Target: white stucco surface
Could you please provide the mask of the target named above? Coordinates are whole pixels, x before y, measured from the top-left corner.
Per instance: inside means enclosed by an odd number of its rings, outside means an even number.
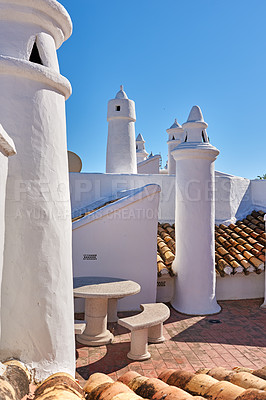
[[[137,164],[147,159],[148,154],[146,150],[145,149],[145,141],[142,135],[140,134],[139,134],[136,139],[136,150]]]
[[[11,138],[7,134],[4,130],[0,124],[0,288],[2,285],[3,259],[4,250],[5,228],[5,208],[6,188],[6,184],[8,168],[8,156],[15,155],[15,149],[14,144]],[[0,336],[1,334],[1,324],[2,320],[0,323]],[[1,297],[0,299],[0,305],[1,303]]]
[[[171,153],[178,145],[184,141],[184,130],[178,123],[176,119],[174,123],[169,129],[166,130],[166,131],[168,135],[168,142],[167,140],[168,148],[168,174],[173,175],[175,175],[176,171],[176,163],[172,154]]]
[[[0,150],[0,228],[1,226],[0,233],[0,276],[2,276],[3,260],[4,243],[5,223],[4,217],[5,211],[5,204],[6,184],[8,161],[6,155],[4,155]]]
[[[175,175],[176,171],[176,164],[174,159],[171,153],[181,142],[180,140],[171,140],[167,142],[168,146],[168,174],[171,175]]]
[[[108,124],[108,138],[107,143],[106,166],[106,173],[137,173],[136,145],[135,136],[135,123],[136,119],[135,104],[133,100],[129,100],[126,95],[121,86],[121,90],[117,93],[116,98],[109,101],[108,106],[107,118]]]
[[[158,277],[157,282],[157,294],[156,301],[159,302],[171,302],[172,299],[174,294],[175,277],[171,277],[169,274],[165,274],[160,277]]]
[[[73,264],[74,276],[105,276],[133,280],[141,285],[141,293],[121,300],[117,304],[119,310],[138,310],[141,303],[155,302],[156,298],[157,273],[156,266],[158,209],[160,188],[158,185],[150,185],[136,191],[121,199],[104,207],[73,223]],[[93,259],[88,255],[95,255]],[[80,303],[76,305],[80,308]]]
[[[71,94],[71,87],[68,81],[56,71],[55,50],[71,33],[72,27],[70,19],[64,8],[55,0],[21,0],[0,1],[1,10],[0,25],[0,122],[14,140],[17,150],[17,156],[10,159],[7,186],[6,209],[6,231],[2,288],[2,303],[1,316],[3,323],[2,335],[0,344],[1,356],[18,358],[34,371],[37,379],[43,379],[55,372],[62,371],[74,374],[75,368],[72,265],[71,260],[71,212],[70,208],[66,138],[65,99]],[[46,59],[47,66],[41,65],[28,61],[32,45],[39,34],[39,42],[45,48],[38,53]]]
[[[175,197],[175,181],[174,177],[167,175],[163,175],[119,174],[84,173],[70,173],[69,175],[71,192],[71,197],[72,211],[78,210],[94,202],[113,195],[114,196],[122,190],[127,190],[141,187],[150,184],[156,184],[161,187],[161,191],[159,207],[159,221],[174,223]]]
[[[85,173],[78,174],[70,173],[71,201],[73,210],[81,208],[97,200],[115,193],[123,189],[125,190],[155,183],[160,185],[162,189],[159,206],[159,221],[165,222],[174,223],[175,197],[175,176],[163,174],[140,174],[136,175],[130,174],[115,174]],[[262,180],[257,180],[251,181],[247,179],[217,172],[215,174],[215,220],[216,224],[224,223],[228,224],[233,223],[249,214],[254,209],[261,210],[265,210],[265,196],[266,181]]]
[[[266,180],[265,180],[256,179],[251,181],[252,204],[252,206],[257,210],[262,210],[266,212]]]
[[[220,152],[207,142],[202,143],[202,130],[208,126],[204,121],[199,107],[195,106],[191,110],[187,124],[182,124],[188,141],[179,145],[172,153],[176,163],[176,203],[175,226],[176,256],[172,266],[176,276],[174,296],[171,303],[175,309],[186,314],[198,315],[213,314],[220,311],[220,306],[216,303],[215,290],[215,243],[214,238],[215,206],[214,189],[215,185],[214,162]]]
[[[160,162],[160,155],[154,155],[143,161],[138,163],[137,168],[139,174],[159,174]]]
[[[238,274],[230,276],[221,277],[217,276],[216,293],[217,300],[234,300],[245,299],[260,298],[264,297],[265,278],[265,274],[264,272],[260,274],[252,273],[250,275],[246,276],[242,274]]]
[[[227,224],[234,223],[238,220],[243,218],[255,208],[252,205],[251,184],[249,179],[217,173],[216,176],[216,185],[215,189],[216,193],[216,202],[215,206],[216,210],[216,224],[220,224],[222,223]]]
[[[265,285],[265,273],[263,272],[260,274],[252,273],[247,276],[243,274],[239,274],[222,277],[220,276],[216,276],[216,296],[217,300],[230,300],[251,299],[260,298],[264,297]],[[157,287],[157,302],[169,302],[172,300],[174,291],[173,290],[175,283],[176,277],[170,277],[169,275],[165,275],[158,278]],[[266,308],[265,301],[262,307]]]
[[[65,9],[57,0],[1,0],[0,3],[1,10],[0,17],[1,22],[0,27],[0,42],[1,54],[23,59],[28,59],[28,41],[30,36],[34,35],[38,32],[48,32],[54,39],[58,49],[63,42],[69,38],[72,32],[72,23],[69,15]],[[16,23],[16,29],[11,29]]]

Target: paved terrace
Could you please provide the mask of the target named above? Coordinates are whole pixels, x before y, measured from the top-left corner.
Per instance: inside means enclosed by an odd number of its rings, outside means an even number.
[[[134,370],[148,377],[157,377],[160,372],[167,368],[177,368],[195,371],[202,367],[211,368],[217,366],[228,368],[239,366],[257,369],[266,365],[266,310],[259,308],[263,301],[261,300],[219,301],[223,311],[214,316],[200,317],[192,317],[181,314],[171,308],[171,315],[164,325],[164,329],[166,341],[161,344],[155,344],[149,345],[149,350],[152,355],[151,359],[141,362],[129,360],[127,356],[129,349],[130,336],[128,331],[117,324],[113,324],[109,327],[115,335],[115,342],[107,346],[95,347],[87,347],[77,343],[77,371],[76,376],[82,386],[91,374],[95,372],[102,372],[109,375],[115,380],[129,370]],[[128,313],[119,313],[119,317],[131,315]],[[210,323],[209,320],[220,320],[220,323]]]

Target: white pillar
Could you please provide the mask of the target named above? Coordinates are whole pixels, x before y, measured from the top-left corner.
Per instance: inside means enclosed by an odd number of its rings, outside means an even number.
[[[183,124],[185,135],[185,141],[176,148],[172,153],[176,163],[176,213],[175,217],[176,243],[176,257],[173,264],[173,268],[177,275],[174,297],[171,303],[175,309],[185,314],[196,315],[214,314],[220,311],[220,306],[216,303],[215,290],[216,277],[215,272],[215,249],[214,234],[215,218],[214,187],[215,183],[214,176],[214,162],[220,152],[209,143],[205,130],[208,126],[204,121],[199,107],[194,106],[191,111],[187,123]]]
[[[72,27],[70,17],[64,8],[55,0],[19,0],[1,0],[0,43],[0,121],[14,140],[18,154],[10,160],[7,187],[6,210],[6,234],[2,291],[2,335],[0,345],[0,353],[1,359],[8,357],[18,358],[35,371],[37,379],[42,379],[57,371],[64,371],[74,375],[75,369],[75,357],[71,236],[71,217],[66,137],[65,101],[71,94],[70,82],[59,73],[56,49],[71,35]]]
[[[261,306],[261,308],[266,308],[266,266],[265,269],[265,289],[264,302]],[[266,213],[264,216],[264,221],[266,221]],[[266,227],[265,228],[266,230]]]
[[[6,190],[6,186],[8,167],[8,157],[13,155],[16,153],[13,141],[12,140],[3,129],[2,125],[0,125],[0,289],[2,285],[3,260],[4,247],[5,229],[5,208]],[[1,304],[1,288],[0,290],[0,306]],[[0,335],[1,333],[1,320],[0,322]]]
[[[140,134],[139,134],[136,139],[136,149],[137,163],[141,162],[147,159],[148,155],[148,154],[145,148],[145,141],[142,135]]]
[[[107,144],[106,167],[106,173],[117,173],[136,174],[137,172],[136,150],[135,129],[136,114],[135,113],[135,105],[134,101],[128,99],[128,98],[121,85],[120,89],[115,98],[108,102],[108,112],[107,116],[108,126],[108,139]]]
[[[183,128],[179,125],[176,119],[173,125],[168,129],[166,131],[168,134],[168,142],[167,140],[168,148],[168,174],[176,174],[176,163],[172,154],[171,154],[174,149],[184,140],[184,132]]]

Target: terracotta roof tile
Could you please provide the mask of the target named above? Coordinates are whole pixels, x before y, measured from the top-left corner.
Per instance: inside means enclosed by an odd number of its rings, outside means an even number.
[[[158,400],[168,399],[177,400],[199,399],[242,400],[250,399],[259,400],[266,400],[266,394],[265,390],[266,386],[265,374],[263,369],[257,371],[244,369],[227,370],[221,367],[209,369],[205,368],[194,373],[179,369],[166,369],[156,378],[148,378],[133,371],[127,372],[115,382],[111,382],[106,375],[97,373],[91,375],[84,388],[88,400],[109,400],[113,399],[128,400],[139,400],[143,399]],[[105,378],[107,383],[103,383]]]
[[[202,368],[195,373],[181,369],[165,369],[156,377],[148,378],[132,370],[127,372],[115,381],[109,376],[103,373],[92,373],[82,388],[73,377],[66,373],[56,373],[46,379],[31,391],[29,387],[30,375],[23,365],[13,360],[9,363],[8,370],[4,372],[0,388],[1,398],[14,399],[14,392],[17,398],[33,398],[37,400],[59,399],[80,400],[162,400],[186,400],[190,399],[201,400],[209,399],[232,400],[266,400],[266,366],[256,370],[250,368],[236,367],[232,369],[227,369],[222,367]]]
[[[265,258],[265,244],[266,238],[264,220],[264,211],[254,211],[242,220],[228,226],[221,224],[215,227],[215,261],[216,273],[221,276],[232,275],[242,273],[247,275],[253,272],[259,274],[264,270]],[[175,251],[175,233],[174,226],[167,223],[163,224],[158,223],[157,247],[158,251],[157,256],[157,266],[158,276],[168,273],[173,277],[172,263],[174,259]]]

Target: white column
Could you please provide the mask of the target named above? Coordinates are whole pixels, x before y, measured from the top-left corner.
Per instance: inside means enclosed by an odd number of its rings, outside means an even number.
[[[171,140],[167,141],[168,147],[168,174],[172,175],[176,174],[176,163],[174,158],[172,154],[172,151],[179,145],[181,141],[177,139],[178,140],[174,139],[176,140]]]
[[[108,126],[107,155],[106,153],[106,173],[116,173],[137,174],[136,144],[135,135],[135,123],[136,119],[135,108],[135,103],[128,98],[121,84],[121,90],[117,93],[116,97],[108,102],[108,112],[107,116]]]
[[[173,174],[173,176],[176,172],[176,163],[172,154],[172,152],[184,139],[184,131],[183,127],[181,127],[177,121],[177,119],[176,118],[172,126],[168,129],[166,131],[168,135],[168,139],[167,143],[168,145],[168,174]]]
[[[6,190],[6,186],[8,167],[8,157],[13,155],[16,153],[14,144],[12,140],[3,129],[2,125],[0,125],[0,306],[1,304],[1,291],[2,283],[3,261],[4,246],[5,232],[5,208]],[[0,335],[1,333],[1,320],[0,322]]]
[[[175,309],[185,314],[196,315],[214,314],[220,311],[220,306],[216,303],[215,290],[216,279],[215,270],[215,252],[214,229],[215,225],[214,170],[214,162],[220,152],[206,141],[202,143],[203,137],[202,132],[207,126],[203,119],[200,109],[193,107],[187,123],[183,125],[185,132],[186,141],[178,146],[172,153],[176,163],[176,213],[175,217],[176,243],[176,256],[173,267],[177,275],[174,297],[171,303]]]
[[[136,150],[137,164],[147,159],[148,155],[148,154],[145,148],[145,141],[142,135],[140,134],[139,134],[136,139]]]
[[[71,95],[71,86],[67,79],[60,75],[56,66],[57,62],[56,49],[70,36],[72,27],[70,18],[66,11],[57,1],[4,0],[0,2],[4,10],[0,25],[0,121],[13,139],[17,150],[17,156],[10,159],[7,186],[6,209],[6,231],[2,288],[2,335],[0,345],[1,358],[11,357],[18,358],[26,364],[28,368],[34,370],[36,379],[43,379],[55,372],[64,371],[74,375],[75,371],[75,356],[71,235],[72,231],[66,137],[65,100]],[[43,66],[35,55],[32,60],[30,55],[34,43],[36,43]]]
[[[261,308],[266,308],[266,266],[265,269],[265,289],[264,302],[261,306]],[[266,221],[266,213],[264,216],[264,221]],[[266,226],[265,229],[266,231]]]

